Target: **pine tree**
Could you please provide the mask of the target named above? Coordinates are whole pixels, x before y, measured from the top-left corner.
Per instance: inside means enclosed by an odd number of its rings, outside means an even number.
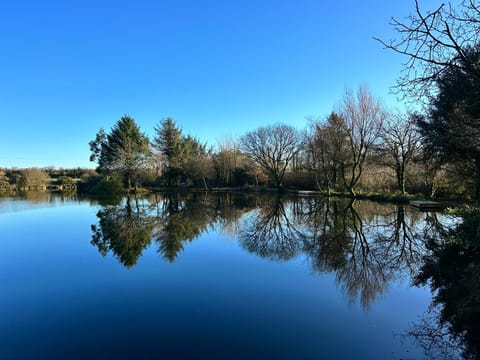
[[[96,136],[96,139],[90,142],[90,148],[92,153],[90,157],[90,161],[97,161],[98,165],[98,171],[107,174],[119,174],[123,176],[130,190],[134,176],[145,167],[150,152],[149,147],[149,142],[147,136],[141,132],[140,127],[136,124],[135,120],[127,115],[124,115],[114,126],[109,134],[105,134],[104,130],[100,129]]]
[[[167,185],[172,185],[173,180],[177,180],[180,172],[181,154],[182,133],[181,129],[177,127],[174,120],[170,118],[165,118],[159,125],[155,127],[155,137],[153,141],[153,146],[158,152],[161,157],[161,161],[163,169],[163,174],[167,181]]]

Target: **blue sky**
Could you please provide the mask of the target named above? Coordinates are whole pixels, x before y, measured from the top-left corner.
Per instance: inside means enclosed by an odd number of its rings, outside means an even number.
[[[304,129],[308,117],[324,117],[337,105],[346,87],[354,89],[363,84],[390,106],[400,106],[388,92],[398,76],[404,59],[382,48],[372,37],[393,38],[395,34],[389,24],[390,17],[405,18],[413,9],[414,1],[397,1],[245,0],[95,1],[16,1],[0,1],[0,167],[19,166],[96,167],[89,159],[89,143],[101,126],[108,131],[123,114],[133,116],[146,134],[154,136],[153,127],[166,117],[171,117],[188,133],[212,145],[227,137],[237,137],[259,126],[282,122]],[[439,2],[425,1],[429,7]]]

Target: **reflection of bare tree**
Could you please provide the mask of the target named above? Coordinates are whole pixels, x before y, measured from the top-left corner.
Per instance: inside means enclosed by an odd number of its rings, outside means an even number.
[[[154,240],[158,252],[165,260],[173,262],[183,250],[186,243],[197,238],[204,232],[213,227],[237,235],[243,248],[261,257],[281,261],[289,260],[303,253],[317,272],[335,272],[338,285],[346,295],[350,302],[359,301],[364,308],[368,308],[385,290],[391,281],[416,270],[425,250],[422,235],[441,231],[441,220],[430,214],[424,219],[425,214],[408,212],[406,208],[369,202],[353,202],[345,199],[333,201],[312,197],[290,198],[260,195],[239,196],[232,194],[189,194],[154,195],[147,200],[141,201],[128,200],[124,206],[106,206],[98,212],[99,224],[92,226],[93,233],[92,242],[103,255],[110,251],[126,266],[133,266],[145,248]],[[420,221],[429,226],[419,226]]]
[[[390,281],[399,277],[404,273],[405,269],[416,269],[425,250],[417,234],[416,218],[412,216],[406,216],[405,209],[394,205],[382,205],[370,202],[334,201],[325,201],[310,199],[301,206],[307,238],[305,250],[311,261],[313,269],[320,272],[335,271],[337,281],[350,301],[354,302],[357,298],[365,309],[374,301],[383,294]]]
[[[364,308],[368,308],[375,299],[382,295],[392,276],[387,270],[387,265],[389,260],[383,257],[381,252],[383,244],[373,241],[370,224],[365,224],[351,202],[348,206],[345,212],[346,217],[344,223],[351,237],[350,251],[343,268],[337,270],[336,278],[347,295],[350,301],[354,301],[358,297]]]
[[[421,213],[417,212],[412,212],[408,213],[403,205],[391,206],[391,212],[380,221],[377,241],[384,243],[383,250],[383,257],[389,259],[388,265],[392,272],[405,273],[412,276],[418,272],[421,261],[426,252],[425,243],[416,225],[420,220]]]
[[[431,306],[425,314],[414,323],[410,327],[408,331],[401,336],[406,340],[410,338],[416,341],[423,350],[428,359],[460,359],[462,355],[466,358],[471,358],[467,355],[469,351],[468,347],[457,337],[453,335],[447,324],[441,322],[441,309],[437,306]],[[472,356],[472,359],[476,357]]]
[[[241,245],[250,252],[257,254],[261,257],[276,260],[287,260],[293,258],[299,253],[303,246],[304,234],[298,229],[296,224],[291,219],[288,208],[284,204],[278,195],[261,205],[259,209],[253,212],[247,217],[239,235]]]
[[[352,303],[358,298],[366,309],[378,295],[382,294],[389,280],[384,271],[385,267],[384,259],[380,257],[371,241],[370,226],[365,227],[364,221],[355,208],[353,201],[322,201],[312,205],[304,212],[307,218],[308,239],[306,251],[310,258],[314,269],[321,272],[336,271],[336,280]]]
[[[302,251],[308,256],[314,270],[321,272],[335,271],[337,281],[351,302],[359,300],[364,308],[368,308],[373,301],[383,294],[390,281],[400,276],[405,269],[414,266],[422,254],[423,247],[415,233],[415,217],[408,217],[408,223],[405,216],[405,209],[390,205],[381,205],[365,202],[356,203],[343,200],[335,201],[312,198],[302,198],[286,202],[273,201],[248,217],[240,237],[243,245],[246,249],[263,257],[280,260],[290,259]]]

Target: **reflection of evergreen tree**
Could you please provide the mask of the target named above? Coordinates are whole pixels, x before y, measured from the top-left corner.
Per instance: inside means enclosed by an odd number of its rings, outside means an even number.
[[[103,204],[97,215],[99,219],[98,224],[92,225],[93,234],[91,243],[97,247],[100,253],[104,256],[111,251],[127,268],[135,265],[142,252],[150,245],[152,237],[157,245],[157,251],[166,261],[173,262],[183,250],[186,241],[191,241],[197,238],[212,225],[217,223],[224,227],[228,227],[239,219],[244,212],[245,206],[254,206],[255,202],[251,197],[241,197],[230,194],[221,194],[213,196],[206,193],[184,193],[162,194],[157,193],[141,200],[129,198],[118,204]]]
[[[93,233],[92,242],[104,256],[110,251],[127,267],[132,267],[154,238],[158,253],[167,261],[173,262],[183,250],[187,241],[192,241],[214,225],[226,232],[237,234],[242,248],[261,257],[279,261],[289,260],[301,254],[305,255],[316,272],[335,272],[337,282],[351,302],[359,301],[366,308],[382,294],[390,281],[415,268],[424,250],[419,239],[418,218],[393,205],[381,205],[365,202],[335,201],[318,199],[313,197],[291,198],[253,194],[246,197],[232,194],[180,193],[168,195],[152,194],[148,199],[140,202],[129,199],[120,206],[108,205],[98,211],[99,223],[92,226]],[[439,225],[432,216],[425,233],[438,233]]]
[[[234,194],[226,193],[215,197],[215,217],[223,232],[232,236],[239,234],[241,229],[241,217],[248,211],[256,207],[257,203],[257,196],[249,194]]]
[[[137,203],[133,210],[132,207],[131,199],[127,198],[125,206],[107,206],[98,211],[97,216],[100,219],[98,225],[92,225],[93,234],[91,243],[98,248],[99,252],[104,256],[110,251],[117,257],[122,264],[128,268],[135,265],[142,252],[151,243],[151,234],[153,226],[153,219],[147,213],[143,205],[141,206]]]
[[[430,238],[428,245],[432,255],[425,257],[421,270],[414,283],[420,285],[429,284],[434,294],[433,304],[440,308],[438,322],[422,323],[413,328],[410,334],[424,345],[454,344],[462,348],[464,358],[480,358],[480,211],[467,213],[462,224],[449,231],[448,235],[441,240],[437,238]],[[450,332],[447,336],[437,329],[446,329]]]
[[[155,233],[155,240],[158,245],[158,251],[166,261],[173,262],[181,251],[183,250],[185,241],[192,241],[205,231],[214,220],[210,197],[202,194],[189,194],[181,196],[180,194],[173,194],[165,197],[162,207],[163,209],[161,217],[162,221],[158,223]]]

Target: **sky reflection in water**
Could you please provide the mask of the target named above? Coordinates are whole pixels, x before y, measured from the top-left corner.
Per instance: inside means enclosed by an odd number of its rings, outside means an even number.
[[[422,236],[436,231],[435,224],[442,219],[430,214],[413,212],[406,208],[367,202],[323,201],[313,198],[278,198],[274,196],[213,196],[201,194],[165,196],[156,194],[142,199],[125,199],[119,204],[102,206],[91,200],[63,200],[59,197],[13,204],[17,200],[0,199],[0,228],[0,282],[3,294],[0,299],[0,359],[113,358],[274,358],[278,359],[351,358],[422,358],[422,352],[411,341],[400,336],[427,308],[431,300],[430,290],[410,286],[411,278],[419,269],[425,249]]]

